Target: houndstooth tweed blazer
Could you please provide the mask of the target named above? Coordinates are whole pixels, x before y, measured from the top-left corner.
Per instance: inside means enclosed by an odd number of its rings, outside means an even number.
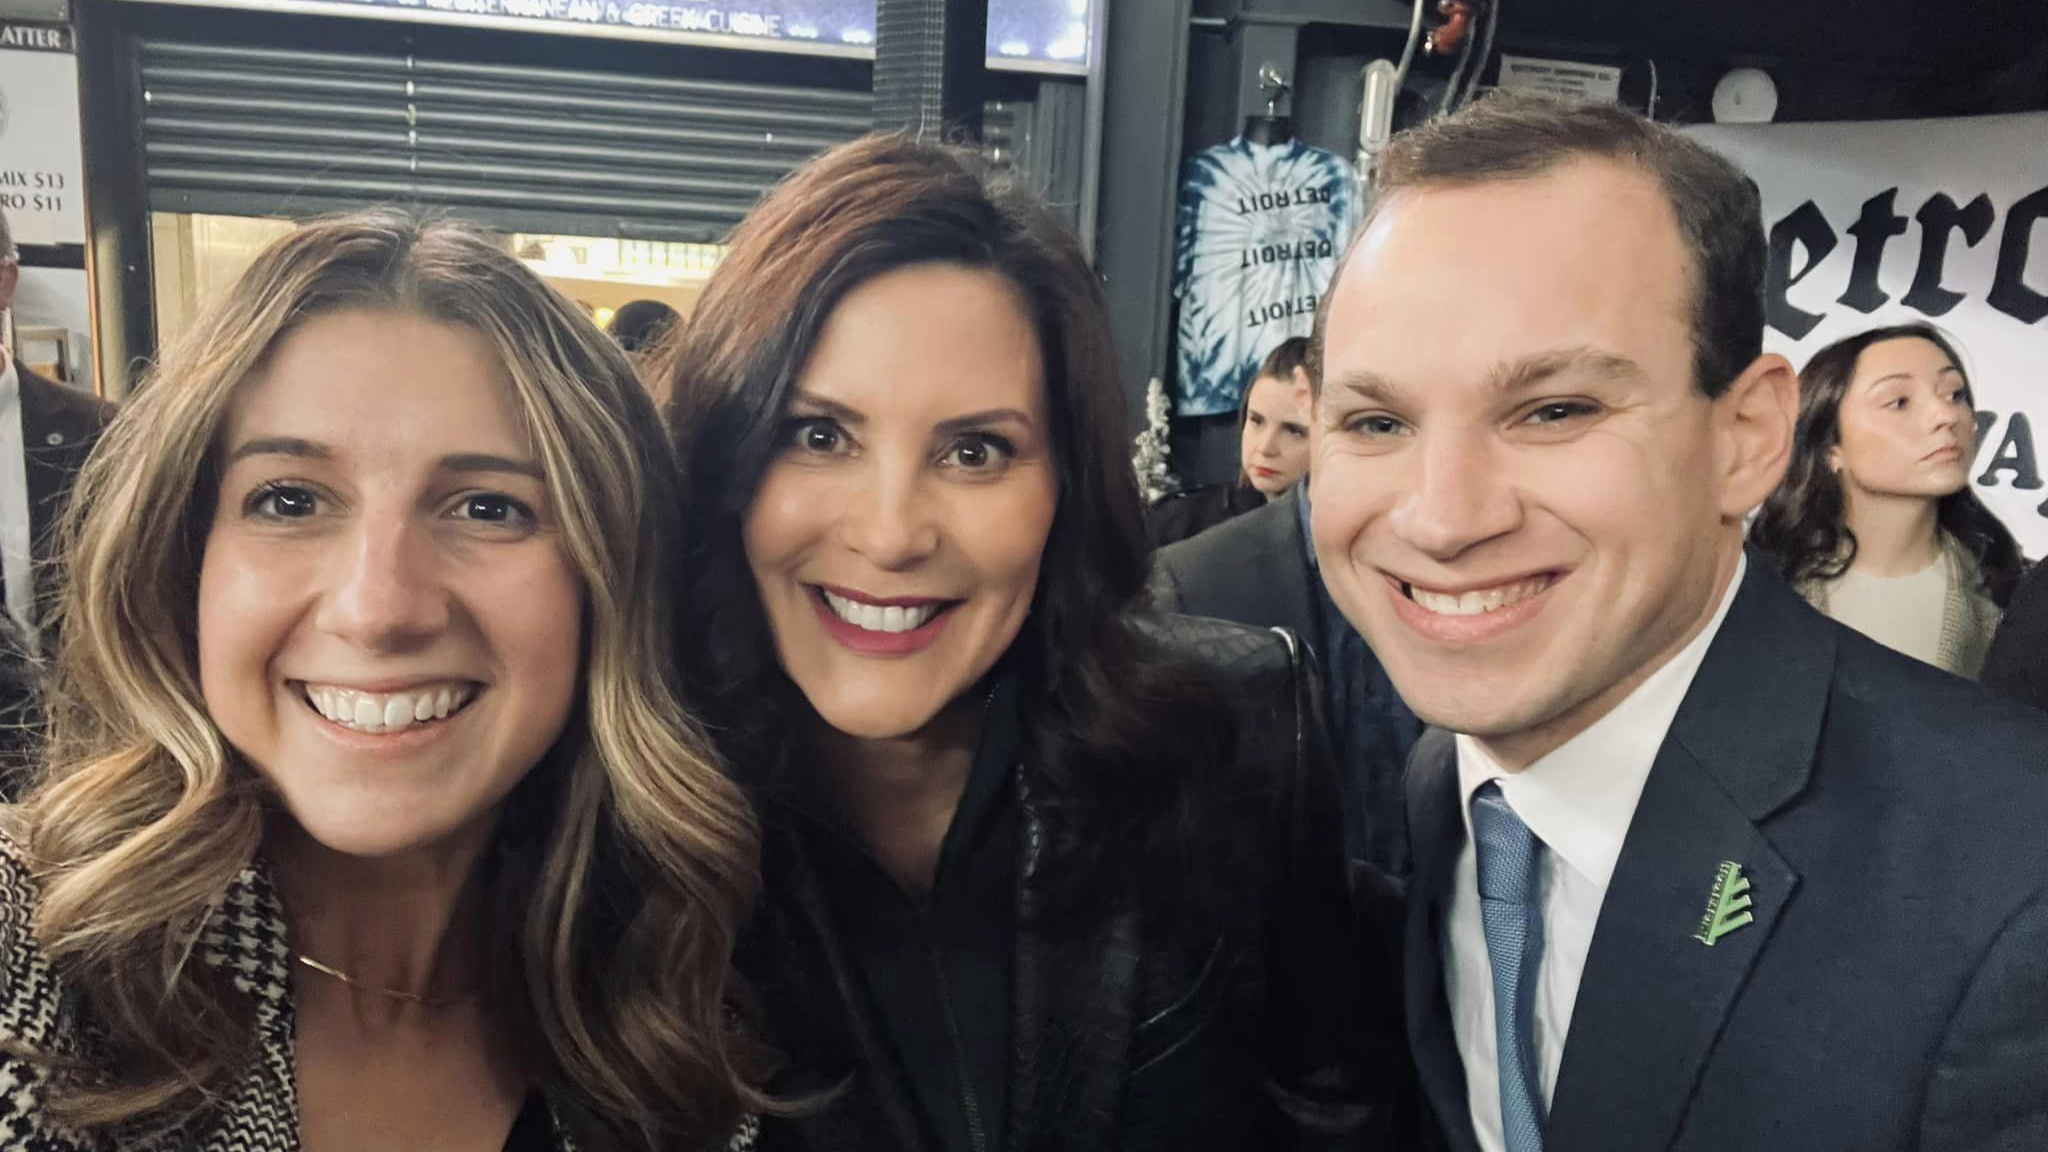
[[[33,1065],[0,1050],[0,1151],[26,1152],[297,1152],[299,1143],[289,971],[290,957],[282,909],[269,883],[259,871],[250,868],[239,875],[208,922],[198,950],[204,963],[232,974],[234,986],[254,1001],[255,1058],[226,1094],[223,1108],[203,1131],[79,1133],[60,1126],[43,1108],[40,1071]],[[63,987],[32,938],[30,926],[39,893],[13,842],[0,833],[0,1045],[21,1044],[35,1050],[76,1057],[85,1054],[88,1030],[79,1018],[78,1000]],[[732,1140],[726,1152],[751,1152],[759,1125],[749,1116]],[[556,1146],[563,1152],[577,1152],[572,1141],[557,1127]]]

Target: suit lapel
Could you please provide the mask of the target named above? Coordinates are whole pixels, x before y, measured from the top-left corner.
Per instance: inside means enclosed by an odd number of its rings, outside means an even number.
[[[1017,953],[1013,980],[1014,1048],[1005,1147],[1013,1152],[1109,1152],[1127,1072],[1139,944],[1135,912],[1123,911],[1075,930],[1048,930],[1036,892],[1048,833],[1031,797],[1028,772],[1019,772],[1019,785],[1023,811]]]
[[[1622,848],[1588,955],[1553,1097],[1545,1144],[1574,1152],[1643,1152],[1671,1145],[1723,1024],[1798,885],[1798,876],[1759,829],[1759,824],[1805,788],[1834,665],[1832,628],[1753,557],[1750,571],[1656,759]],[[1715,901],[1736,880],[1747,880],[1747,909],[1732,908],[1735,892]]]
[[[1431,729],[1417,744],[1408,767],[1407,796],[1416,867],[1408,892],[1405,959],[1405,999],[1408,1035],[1430,1106],[1455,1149],[1465,1152],[1478,1148],[1471,1123],[1465,1076],[1450,1018],[1443,976],[1442,934],[1456,862],[1466,834],[1459,810],[1455,746],[1449,733]]]
[[[1574,1152],[1642,1152],[1669,1146],[1721,1026],[1797,884],[1797,876],[1745,816],[1711,781],[1683,748],[1667,742],[1649,778],[1607,894],[1584,970],[1553,1098],[1545,1145]],[[1709,943],[1716,889],[1729,863],[1740,866],[1752,919]]]

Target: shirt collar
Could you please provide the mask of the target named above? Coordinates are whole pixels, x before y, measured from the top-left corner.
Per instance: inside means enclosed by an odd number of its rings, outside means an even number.
[[[1517,773],[1505,772],[1475,739],[1461,734],[1456,737],[1461,807],[1470,839],[1470,801],[1479,786],[1498,780],[1503,798],[1541,841],[1577,873],[1604,891],[1611,880],[1629,825],[1657,755],[1689,689],[1743,582],[1748,559],[1743,555],[1713,617],[1700,633],[1613,709],[1581,733]]]
[[[0,402],[5,402],[18,394],[20,385],[19,374],[13,357],[5,345],[0,345]]]

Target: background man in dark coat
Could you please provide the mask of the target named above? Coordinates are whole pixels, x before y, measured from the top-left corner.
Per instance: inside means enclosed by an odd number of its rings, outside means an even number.
[[[1411,870],[1402,780],[1405,763],[1423,727],[1400,699],[1370,648],[1332,604],[1319,578],[1306,533],[1311,486],[1306,480],[1288,494],[1251,513],[1227,521],[1155,553],[1150,583],[1153,599],[1163,610],[1263,627],[1285,627],[1304,639],[1325,670],[1329,735],[1338,762],[1348,853],[1398,882]]]
[[[88,391],[47,380],[23,364],[0,342],[0,795],[11,795],[13,778],[34,746],[41,721],[33,700],[39,662],[51,652],[53,638],[47,631],[51,603],[61,577],[55,530],[75,477],[114,409]],[[19,255],[4,213],[0,211],[0,315],[11,310],[20,279]]]

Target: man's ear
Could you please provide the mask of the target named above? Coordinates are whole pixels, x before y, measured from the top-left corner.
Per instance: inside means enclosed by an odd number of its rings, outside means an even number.
[[[12,263],[0,265],[0,311],[6,311],[12,307],[19,280],[19,266]]]
[[[1778,354],[1765,354],[1752,363],[1714,403],[1717,444],[1716,466],[1721,490],[1720,509],[1724,518],[1739,519],[1763,503],[1781,483],[1789,463],[1795,431],[1798,402],[1798,379],[1790,363]]]

